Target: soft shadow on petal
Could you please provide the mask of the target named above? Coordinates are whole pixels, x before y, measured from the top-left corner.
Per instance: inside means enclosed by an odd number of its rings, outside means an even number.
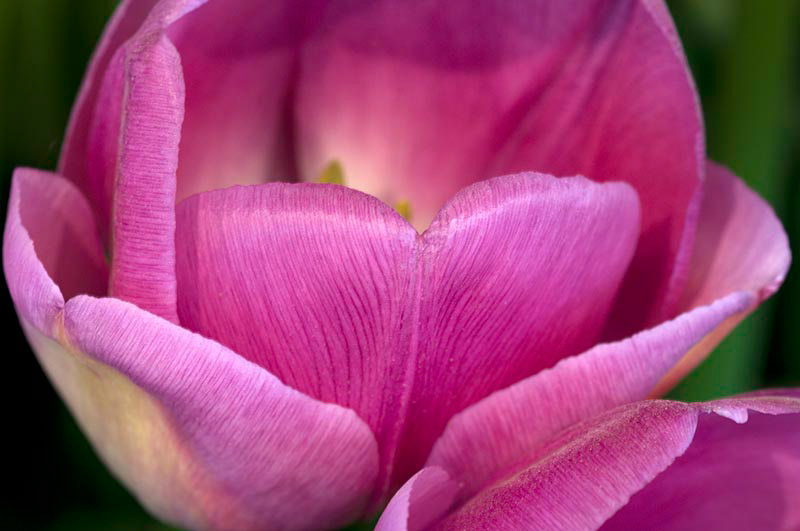
[[[533,453],[557,432],[573,424],[613,407],[646,398],[657,383],[689,349],[698,343],[728,317],[750,306],[753,299],[748,293],[735,293],[708,306],[698,308],[677,318],[618,342],[599,345],[579,355],[563,360],[554,367],[495,393],[453,417],[431,452],[427,464],[442,467],[462,486],[459,496],[462,500],[474,494],[499,473]]]
[[[508,529],[594,530],[626,503],[631,495],[643,488],[685,451],[692,439],[697,421],[697,412],[686,404],[651,401],[626,405],[570,427],[510,470],[498,477],[493,485],[483,490],[450,515],[437,529],[455,530],[470,529],[497,530]]]
[[[694,227],[691,208],[700,190],[704,167],[703,132],[696,92],[668,13],[661,2],[536,0],[527,2],[481,1],[455,5],[450,2],[396,2],[389,0],[358,3],[359,8],[343,15],[342,2],[320,12],[322,30],[314,34],[303,50],[297,93],[298,175],[313,180],[331,159],[340,160],[348,174],[349,184],[391,203],[409,199],[414,211],[413,224],[424,229],[444,202],[458,190],[479,179],[524,171],[536,171],[560,176],[581,174],[598,181],[619,180],[630,182],[641,196],[644,231],[609,335],[617,338],[669,316],[682,286]]]
[[[715,529],[746,531],[758,529],[790,530],[800,526],[800,432],[800,395],[795,391],[792,398],[782,391],[762,392],[759,397],[742,397],[695,405],[699,410],[707,412],[700,415],[696,434],[689,449],[665,471],[638,493],[602,527],[603,531],[638,529],[661,531],[705,531]]]
[[[80,296],[67,303],[64,319],[66,341],[76,358],[69,361],[79,364],[86,355],[93,361],[80,369],[81,389],[73,381],[68,389],[84,407],[75,412],[109,464],[156,514],[182,525],[197,525],[198,517],[204,528],[233,530],[273,528],[304,529],[325,521],[335,528],[360,516],[369,499],[377,472],[378,457],[376,443],[368,427],[351,411],[336,405],[321,403],[283,385],[276,377],[217,343],[183,329],[123,301]]]
[[[791,254],[787,237],[781,224],[768,203],[728,170],[709,161],[704,198],[700,214],[688,285],[680,304],[681,311],[686,311],[725,297],[734,292],[749,292],[753,300],[750,306],[731,316],[701,343],[691,350],[660,383],[654,394],[659,395],[668,391],[708,355],[713,348],[745,317],[781,286],[791,262]]]
[[[596,343],[633,252],[639,229],[639,206],[633,188],[623,183],[598,184],[583,178],[558,178],[537,174],[522,174],[482,181],[460,192],[444,207],[423,237],[424,283],[421,290],[419,356],[406,431],[401,448],[400,478],[405,479],[420,467],[451,416],[493,392],[529,376]]]
[[[3,245],[4,269],[9,290],[19,315],[46,336],[53,336],[58,314],[63,309],[64,299],[82,293],[102,295],[106,289],[108,274],[91,209],[84,198],[72,183],[58,175],[43,171],[22,168],[16,170],[13,177]]]
[[[428,467],[423,469],[406,482],[394,496],[387,506],[376,526],[375,531],[423,531],[428,528],[442,517],[452,505],[457,489],[455,484],[444,470],[436,467]]]

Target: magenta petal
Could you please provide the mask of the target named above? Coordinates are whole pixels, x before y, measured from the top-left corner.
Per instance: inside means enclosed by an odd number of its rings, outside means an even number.
[[[409,422],[401,450],[405,467],[399,476],[408,476],[423,463],[430,448],[452,415],[495,391],[512,384],[594,344],[606,320],[612,302],[635,247],[639,225],[639,209],[635,193],[628,185],[619,183],[601,185],[582,178],[556,178],[535,174],[523,174],[479,182],[456,195],[442,210],[424,235],[425,283],[422,291],[419,363],[408,418],[425,420]]]
[[[701,186],[703,170],[703,133],[697,96],[669,15],[661,1],[622,0],[618,2],[546,0],[519,2],[484,1],[464,3],[384,0],[362,3],[357,10],[334,6],[320,12],[322,30],[304,47],[297,94],[300,175],[312,180],[331,159],[341,160],[351,185],[390,202],[411,200],[415,226],[425,228],[442,204],[458,190],[477,180],[510,173],[534,171],[560,176],[581,174],[598,181],[623,180],[635,186],[644,208],[642,237],[613,330],[619,336],[666,316],[682,288],[694,227],[691,211]]]
[[[64,299],[80,293],[103,294],[106,289],[108,274],[91,210],[85,199],[72,183],[57,175],[47,172],[23,168],[16,170],[13,177],[3,245],[4,270],[10,293],[21,318],[33,325],[36,329],[47,336],[53,336],[58,313],[63,309]]]
[[[418,235],[412,227],[390,207],[355,190],[335,185],[274,183],[257,186],[237,187],[192,196],[178,205],[178,251],[179,311],[182,325],[224,344],[278,376],[284,383],[323,401],[334,402],[354,409],[376,433],[385,463],[393,458],[395,439],[405,413],[411,370]]]
[[[351,411],[333,404],[323,404],[283,385],[277,378],[217,343],[201,337],[123,301],[80,296],[67,302],[64,320],[66,336],[73,348],[124,375],[165,409],[168,437],[137,448],[140,453],[123,461],[121,475],[148,505],[168,504],[163,516],[182,525],[215,529],[307,528],[323,522],[333,527],[345,524],[361,514],[373,489],[378,463],[376,443],[368,427]],[[148,435],[114,431],[115,418],[89,418],[88,423],[105,436],[100,442],[112,464],[119,452],[136,451],[135,437]],[[131,408],[131,422],[137,421],[137,408]]]
[[[455,484],[443,470],[435,467],[429,467],[423,469],[406,482],[388,504],[376,526],[375,531],[423,531],[427,529],[444,515],[452,503],[457,489]]]
[[[734,292],[749,292],[752,297],[752,304],[731,317],[699,346],[688,353],[659,386],[655,393],[662,394],[668,390],[708,355],[715,345],[762,301],[776,291],[782,283],[791,262],[791,254],[787,237],[781,224],[769,204],[725,168],[709,162],[704,198],[698,222],[697,234],[688,284],[680,304],[680,310],[686,311],[722,298]]]
[[[698,404],[699,409],[716,414],[701,414],[695,437],[686,453],[635,496],[601,528],[605,531],[639,529],[658,531],[704,531],[722,529],[733,531],[768,530],[787,530],[800,528],[800,399],[782,396],[781,391],[775,391],[777,396],[745,397]]]
[[[446,519],[437,529],[449,530],[480,529],[486,530],[543,529],[594,530],[626,503],[631,495],[640,490],[684,452],[692,440],[697,421],[697,412],[688,405],[668,402],[641,402],[624,406],[569,428],[536,452],[530,455],[507,477],[499,476],[496,483],[479,493]]]
[[[685,354],[726,319],[750,306],[753,300],[748,293],[735,293],[708,306],[698,308],[677,318],[618,342],[599,345],[584,353],[564,360],[551,369],[543,371],[492,395],[454,416],[432,450],[427,464],[444,468],[463,486],[459,494],[461,499],[471,496],[499,473],[533,453],[557,432],[577,422],[616,406],[646,398],[656,385]]]

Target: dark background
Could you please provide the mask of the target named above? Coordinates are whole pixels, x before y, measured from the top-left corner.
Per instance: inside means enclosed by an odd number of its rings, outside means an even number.
[[[669,1],[703,99],[710,157],[731,167],[774,206],[793,241],[794,256],[800,256],[800,32],[800,0],[677,0]],[[1,292],[6,325],[2,387],[4,460],[4,492],[0,507],[0,529],[97,530],[168,530],[145,514],[99,462],[43,374],[23,338],[6,291]],[[0,208],[4,220],[11,173],[15,165],[54,169],[69,111],[90,54],[116,2],[112,0],[0,0]],[[673,392],[674,398],[700,400],[767,386],[800,385],[800,274],[790,274],[782,290],[742,324],[688,380]]]

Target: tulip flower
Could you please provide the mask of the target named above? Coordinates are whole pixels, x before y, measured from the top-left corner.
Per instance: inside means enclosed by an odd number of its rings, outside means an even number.
[[[733,326],[780,286],[790,261],[786,236],[769,206],[726,169],[706,161],[699,101],[665,4],[656,0],[471,2],[461,5],[443,1],[126,0],[121,4],[102,37],[75,105],[57,174],[19,168],[13,180],[4,241],[4,272],[23,327],[42,365],[102,459],[148,510],[162,519],[191,529],[320,529],[371,518],[402,485],[425,465],[447,459],[447,445],[483,444],[449,434],[479,431],[512,447],[515,422],[537,422],[543,433],[554,433],[616,406],[663,393],[697,364]],[[468,458],[486,472],[513,464],[516,454],[491,447]],[[528,407],[505,411],[492,405],[530,387]]]
[[[737,531],[798,529],[800,520],[800,391],[767,392],[696,404],[651,400],[625,405],[583,421],[557,434],[543,434],[537,421],[517,425],[512,435],[492,440],[490,432],[474,432],[480,442],[521,450],[513,467],[502,466],[489,472],[484,463],[470,467],[474,440],[463,440],[461,447],[443,447],[441,465],[454,458],[460,464],[449,473],[438,466],[427,467],[413,476],[391,501],[376,527],[376,531],[564,529],[613,531],[655,529],[664,531],[721,530]],[[499,408],[517,407],[507,400]],[[466,434],[452,433],[451,441]]]

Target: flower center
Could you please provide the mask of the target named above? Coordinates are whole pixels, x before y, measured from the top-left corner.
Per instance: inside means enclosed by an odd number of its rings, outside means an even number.
[[[333,159],[323,168],[316,180],[319,183],[325,183],[346,186],[346,176],[342,165],[339,160]],[[410,201],[402,199],[393,204],[393,208],[410,223],[412,218],[412,210]]]

